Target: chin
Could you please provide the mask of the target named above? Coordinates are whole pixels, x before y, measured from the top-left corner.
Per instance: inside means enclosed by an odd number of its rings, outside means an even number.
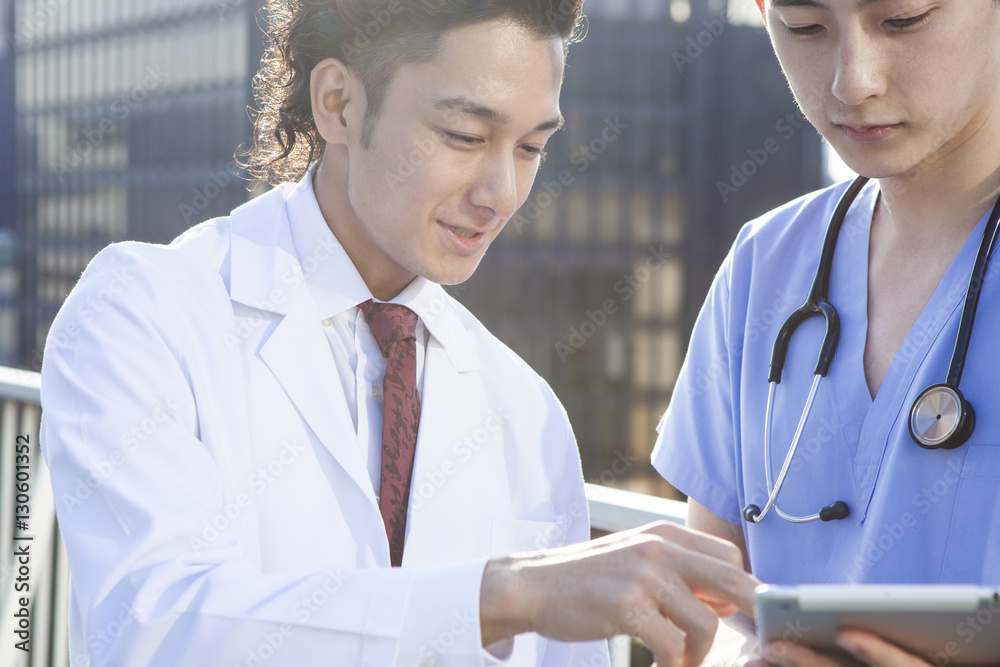
[[[473,265],[465,267],[453,267],[446,269],[433,270],[422,273],[423,277],[431,282],[446,286],[455,285],[466,282],[473,276],[480,261],[477,260]]]
[[[913,169],[913,165],[905,164],[898,159],[892,159],[893,156],[886,156],[882,160],[877,156],[869,155],[861,157],[854,155],[846,155],[838,151],[839,155],[847,167],[857,174],[872,179],[882,179],[901,175]]]

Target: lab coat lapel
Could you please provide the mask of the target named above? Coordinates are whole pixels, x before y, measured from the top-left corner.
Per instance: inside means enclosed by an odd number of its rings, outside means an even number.
[[[330,349],[323,332],[318,311],[306,288],[303,273],[293,246],[282,190],[275,190],[235,210],[232,219],[231,292],[234,301],[277,315],[281,318],[263,337],[258,347],[258,355],[274,376],[318,439],[345,471],[374,502],[374,494]]]
[[[259,355],[281,385],[299,412],[324,446],[357,484],[374,500],[374,493],[343,391],[327,340],[323,335],[318,312],[310,300],[304,299],[280,321],[260,348]]]
[[[447,539],[447,556],[455,562],[482,557],[489,553],[493,517],[511,517],[510,492],[504,446],[502,409],[489,400],[476,359],[460,371],[454,362],[469,358],[452,350],[447,351],[432,338],[426,349],[421,415],[410,495],[404,565],[419,567],[440,564],[443,538]]]

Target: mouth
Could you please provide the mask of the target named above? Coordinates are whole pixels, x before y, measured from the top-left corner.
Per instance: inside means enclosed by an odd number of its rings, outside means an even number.
[[[460,237],[468,239],[474,239],[482,235],[482,232],[478,232],[464,229],[457,227],[449,225],[445,225],[451,232]]]
[[[872,143],[880,141],[887,138],[892,134],[900,127],[900,123],[888,124],[861,124],[835,123],[836,126],[851,140],[861,143]]]
[[[487,231],[472,230],[448,224],[442,221],[438,220],[438,224],[445,231],[447,239],[451,239],[446,243],[451,250],[462,256],[473,256],[481,253],[486,244]]]

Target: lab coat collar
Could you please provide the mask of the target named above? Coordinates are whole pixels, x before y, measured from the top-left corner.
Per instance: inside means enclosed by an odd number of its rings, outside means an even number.
[[[348,255],[327,225],[318,205],[312,185],[313,166],[299,183],[283,185],[235,210],[232,215],[231,295],[233,299],[251,307],[285,315],[302,306],[307,297],[322,319],[336,315],[373,297]],[[410,307],[416,313],[428,331],[440,344],[458,373],[478,370],[481,366],[475,351],[472,338],[459,312],[460,308],[441,286],[419,276],[390,302]]]

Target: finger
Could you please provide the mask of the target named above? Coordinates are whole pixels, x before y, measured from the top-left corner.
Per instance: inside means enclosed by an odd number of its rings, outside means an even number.
[[[677,544],[689,550],[698,552],[729,563],[743,569],[743,556],[739,549],[730,541],[708,534],[686,528],[677,524],[661,521],[645,525],[639,528],[639,532],[650,532]]]
[[[856,659],[873,666],[926,667],[928,663],[870,633],[854,630],[846,630],[839,633],[835,641],[839,647],[846,651]]]
[[[678,559],[675,565],[696,596],[703,600],[719,603],[728,603],[735,604],[751,618],[754,614],[754,593],[758,581],[742,569],[701,554],[693,553]]]
[[[718,617],[727,617],[732,616],[740,612],[739,607],[735,604],[706,599],[696,595],[696,597],[713,610]]]
[[[658,613],[648,615],[636,629],[635,636],[642,640],[654,655],[655,663],[661,667],[683,667],[685,644],[685,638],[682,632]]]
[[[765,646],[763,653],[764,657],[770,662],[787,667],[840,667],[838,663],[800,644],[776,642]]]
[[[692,595],[683,583],[675,583],[664,586],[655,596],[660,605],[660,611],[685,634],[685,665],[699,666],[710,649],[718,626],[718,617],[709,607]]]

